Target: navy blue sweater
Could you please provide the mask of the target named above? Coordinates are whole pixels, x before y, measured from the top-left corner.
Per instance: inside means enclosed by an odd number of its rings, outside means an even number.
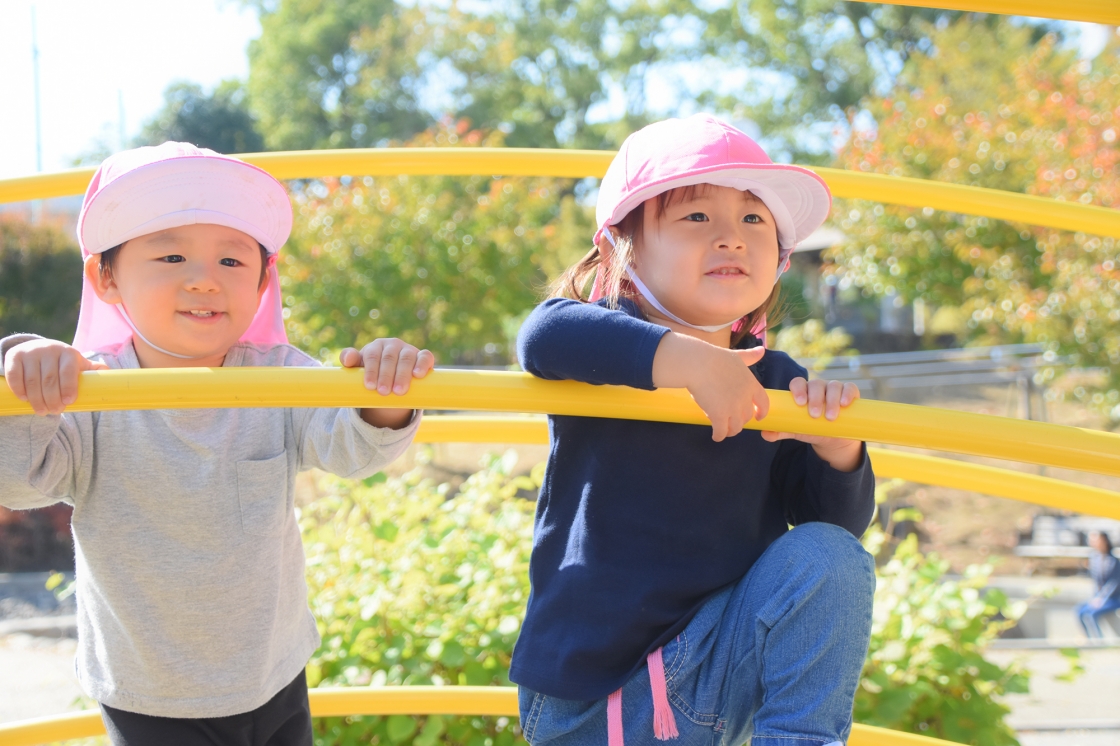
[[[711,595],[743,577],[767,546],[787,531],[787,525],[820,520],[841,526],[858,536],[868,527],[874,506],[872,470],[865,453],[862,465],[851,473],[838,472],[817,456],[809,445],[796,441],[765,442],[757,431],[747,430],[716,444],[708,426],[567,416],[549,417],[551,450],[537,506],[530,570],[531,592],[524,624],[513,654],[510,680],[535,691],[570,700],[599,700],[623,685],[644,663],[646,655],[675,637]],[[518,337],[518,357],[525,370],[539,377],[652,389],[653,356],[666,329],[646,321],[636,305],[624,301],[620,310],[554,298],[533,310]],[[766,388],[783,390],[806,371],[782,352],[769,351],[751,370]],[[745,348],[759,344],[749,336]]]

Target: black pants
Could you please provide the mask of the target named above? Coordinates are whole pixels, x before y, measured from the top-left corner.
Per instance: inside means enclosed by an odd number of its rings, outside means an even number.
[[[224,717],[191,719],[158,717],[128,712],[101,705],[102,717],[112,746],[312,746],[313,739],[305,673],[301,672],[294,680],[265,704],[250,712]]]

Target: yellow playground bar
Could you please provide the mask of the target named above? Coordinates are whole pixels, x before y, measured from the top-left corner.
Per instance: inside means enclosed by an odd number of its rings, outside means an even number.
[[[507,443],[548,443],[544,413],[705,424],[703,413],[684,391],[640,391],[626,388],[540,380],[522,373],[438,369],[403,396],[381,397],[365,390],[355,369],[181,369],[85,372],[75,411],[160,408],[319,406],[391,406],[478,413],[428,416],[423,423],[416,442]],[[840,421],[814,420],[794,405],[788,392],[772,391],[767,428],[848,437],[896,446],[999,459],[1120,476],[1120,434],[955,411],[866,400],[855,402]],[[597,151],[472,148],[387,148],[383,149],[263,153],[240,156],[282,179],[333,177],[341,175],[466,175],[489,174],[582,178],[602,176],[614,153]],[[835,195],[974,215],[1120,238],[1120,211],[980,188],[826,168],[818,169]],[[966,490],[1120,520],[1120,493],[1012,470],[886,448],[870,448],[877,475]],[[315,689],[309,692],[313,716],[454,714],[516,717],[516,690],[508,687],[404,687]],[[893,4],[1022,15],[1120,25],[1120,0],[1083,0],[1075,5],[1048,0],[901,0]],[[0,725],[0,746],[26,746],[90,737],[105,733],[98,712],[90,711]],[[83,193],[93,169],[74,170],[0,181],[0,204]],[[946,741],[856,724],[850,746],[929,746]],[[31,413],[5,386],[0,388],[0,416]]]

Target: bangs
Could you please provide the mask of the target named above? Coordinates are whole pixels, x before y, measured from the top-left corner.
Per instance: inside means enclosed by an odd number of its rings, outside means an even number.
[[[711,191],[716,186],[706,183],[701,183],[679,187],[675,187],[656,196],[657,201],[655,215],[657,219],[661,219],[670,207],[675,204],[686,202],[703,197]]]

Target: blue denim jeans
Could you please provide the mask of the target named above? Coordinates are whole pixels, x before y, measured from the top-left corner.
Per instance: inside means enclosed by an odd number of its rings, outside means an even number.
[[[621,688],[625,746],[738,746],[750,739],[752,746],[820,746],[845,741],[851,728],[853,699],[868,647],[875,580],[873,559],[849,532],[832,524],[811,523],[798,526],[773,543],[741,580],[711,597],[679,636],[662,648],[668,695],[680,737],[668,742],[654,740],[653,703],[648,669],[643,668]],[[577,701],[560,699],[521,688],[519,694],[521,726],[531,746],[607,746],[607,700]]]
[[[1080,605],[1076,608],[1075,613],[1088,638],[1093,639],[1103,639],[1102,631],[1100,627],[1099,620],[1107,615],[1120,610],[1120,599],[1108,598],[1100,608],[1094,608],[1087,602]]]

